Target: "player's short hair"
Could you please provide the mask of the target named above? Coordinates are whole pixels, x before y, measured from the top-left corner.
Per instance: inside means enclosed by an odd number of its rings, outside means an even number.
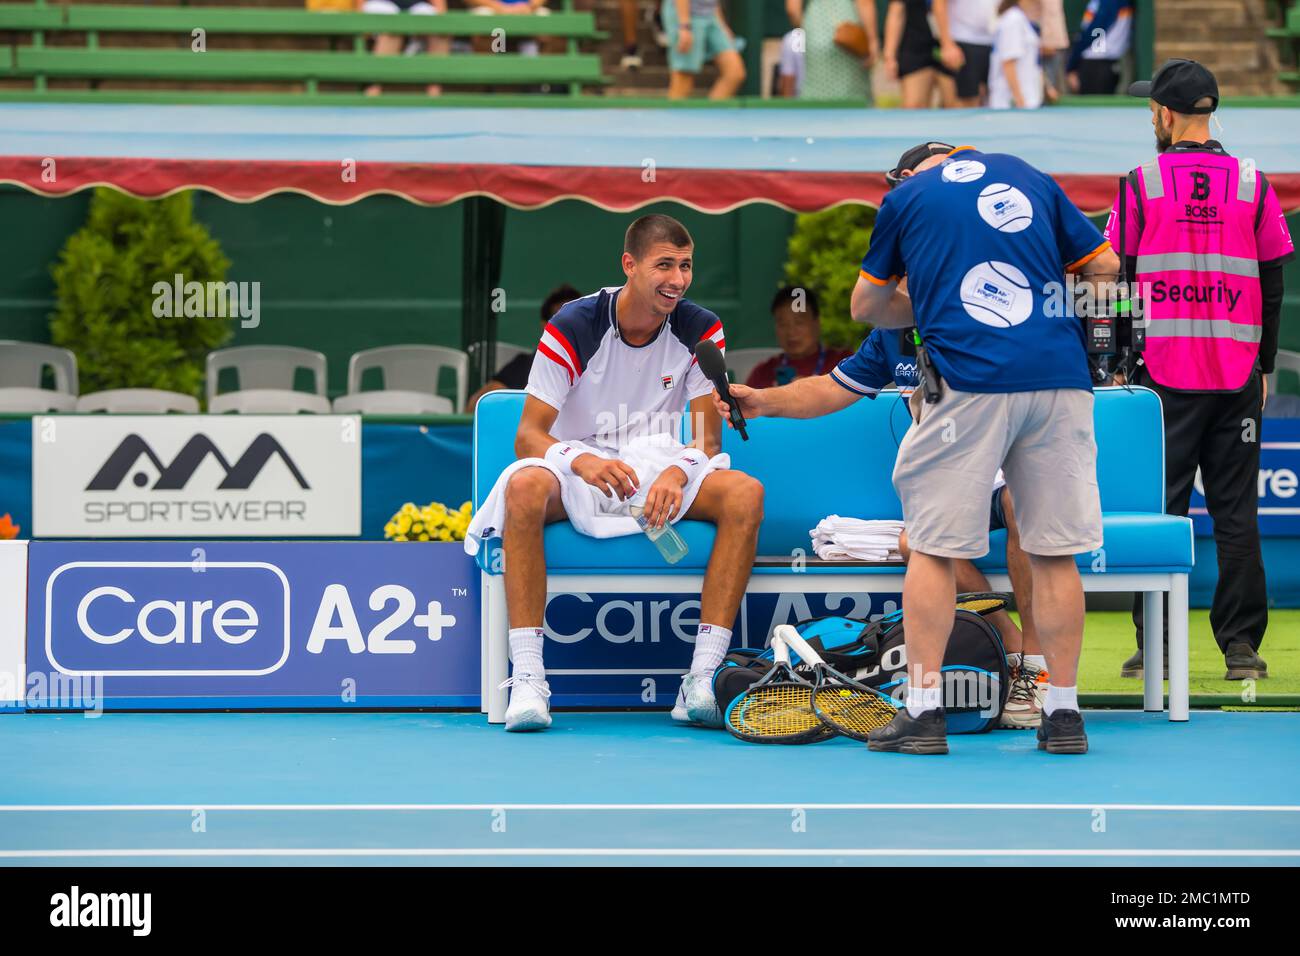
[[[639,260],[646,254],[652,244],[666,241],[679,248],[693,247],[693,240],[686,228],[678,221],[670,216],[659,214],[650,214],[637,219],[628,228],[625,235],[624,252]]]
[[[810,288],[799,286],[787,286],[779,289],[774,296],[770,306],[770,311],[774,314],[779,307],[789,304],[793,311],[801,311],[794,306],[797,300],[802,299],[803,309],[815,318],[820,316],[819,302],[815,292]]]
[[[574,287],[566,283],[559,286],[552,290],[543,301],[540,310],[542,322],[549,321],[564,305],[573,300],[581,297],[581,293]]]

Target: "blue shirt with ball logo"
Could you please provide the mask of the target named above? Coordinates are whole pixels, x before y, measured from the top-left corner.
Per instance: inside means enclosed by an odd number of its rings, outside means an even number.
[[[911,177],[887,194],[878,212],[861,275],[878,285],[906,275],[917,327],[940,374],[955,390],[990,393],[1091,387],[1082,320],[1063,313],[1065,272],[1082,265],[1107,246],[1098,229],[1071,203],[1053,179],[1013,155],[982,153],[966,146],[953,152],[942,164]]]

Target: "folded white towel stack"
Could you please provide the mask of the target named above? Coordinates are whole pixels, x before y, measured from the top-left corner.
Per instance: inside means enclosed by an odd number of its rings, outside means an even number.
[[[900,561],[901,557],[899,550],[899,538],[904,526],[900,520],[867,520],[831,515],[819,522],[816,528],[810,531],[814,550],[818,557],[827,560]]]

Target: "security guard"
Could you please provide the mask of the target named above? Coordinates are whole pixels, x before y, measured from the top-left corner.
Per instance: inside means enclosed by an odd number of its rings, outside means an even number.
[[[1186,516],[1198,465],[1214,527],[1219,573],[1210,619],[1214,637],[1225,656],[1228,680],[1267,677],[1267,665],[1257,654],[1268,623],[1267,595],[1257,519],[1257,479],[1260,457],[1259,430],[1266,394],[1264,375],[1273,372],[1283,294],[1283,264],[1294,257],[1294,248],[1277,195],[1250,159],[1232,157],[1210,136],[1208,121],[1220,102],[1216,79],[1205,66],[1190,60],[1167,60],[1151,80],[1131,84],[1129,94],[1149,98],[1159,155],[1128,174],[1122,243],[1118,197],[1105,236],[1123,251],[1143,305],[1146,345],[1134,382],[1156,390],[1164,405],[1167,511]],[[1122,677],[1143,676],[1143,605],[1139,595],[1134,604],[1138,651],[1122,666]]]

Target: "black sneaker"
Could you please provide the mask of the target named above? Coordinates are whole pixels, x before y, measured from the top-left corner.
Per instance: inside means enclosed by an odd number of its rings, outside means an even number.
[[[1081,714],[1076,710],[1058,709],[1049,715],[1045,710],[1037,733],[1038,749],[1051,753],[1082,754],[1088,752],[1088,742]]]
[[[1224,680],[1264,679],[1268,676],[1266,663],[1246,641],[1234,641],[1229,644],[1225,654],[1225,661],[1227,668]]]
[[[868,734],[868,747],[871,751],[905,753],[923,755],[948,753],[945,712],[942,708],[926,711],[916,718],[911,717],[907,709],[902,707],[889,724]]]
[[[1144,652],[1140,647],[1133,655],[1121,665],[1120,678],[1129,678],[1144,679]],[[1164,649],[1163,668],[1162,674],[1167,678],[1169,670],[1168,659],[1168,650],[1167,645]]]

